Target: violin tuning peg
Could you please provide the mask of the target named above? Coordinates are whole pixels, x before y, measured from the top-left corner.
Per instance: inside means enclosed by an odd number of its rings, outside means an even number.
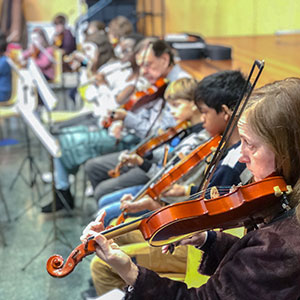
[[[293,189],[291,185],[287,185],[287,189],[286,194],[288,195],[292,193]]]
[[[282,196],[283,192],[281,190],[279,186],[275,186],[274,188],[273,186],[274,191],[274,195],[277,197],[278,197]]]

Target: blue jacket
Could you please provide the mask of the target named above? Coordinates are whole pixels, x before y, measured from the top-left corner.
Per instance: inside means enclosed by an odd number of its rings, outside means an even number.
[[[6,56],[2,55],[4,56],[0,56],[0,102],[3,102],[9,100],[11,96],[12,86],[12,77],[10,65],[8,64]]]

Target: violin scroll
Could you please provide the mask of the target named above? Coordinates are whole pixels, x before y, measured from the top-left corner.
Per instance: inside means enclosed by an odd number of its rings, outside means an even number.
[[[87,243],[83,243],[75,248],[71,253],[67,259],[65,263],[63,257],[59,255],[54,255],[49,258],[46,265],[47,270],[50,275],[54,277],[58,277],[61,278],[66,276],[71,273],[79,262],[85,257],[95,252],[95,241],[90,239]]]

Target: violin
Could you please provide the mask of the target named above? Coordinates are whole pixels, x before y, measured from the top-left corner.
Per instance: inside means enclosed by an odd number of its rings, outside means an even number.
[[[165,174],[152,186],[147,187],[143,189],[137,193],[132,201],[135,201],[145,195],[149,195],[154,200],[158,199],[160,194],[168,187],[177,181],[192,169],[206,157],[212,153],[217,147],[221,139],[221,136],[216,136],[205,143],[204,143],[199,146],[186,156],[169,171]],[[122,212],[117,220],[117,224],[120,224],[124,222],[126,218],[126,212]]]
[[[202,196],[198,199],[172,204],[152,212],[150,212],[130,222],[121,224],[105,230],[101,232],[108,240],[120,235],[137,229],[141,231],[145,240],[152,246],[157,246],[157,247],[177,241],[194,233],[219,228],[226,229],[243,226],[248,220],[257,220],[256,214],[278,203],[281,195],[291,193],[291,187],[287,185],[284,179],[280,176],[276,176],[266,178],[260,181],[237,187],[236,190],[222,196],[211,199],[204,199]],[[96,242],[92,236],[87,242],[80,245],[73,250],[67,259],[65,265],[63,258],[58,255],[51,256],[47,262],[47,270],[50,275],[56,277],[64,277],[71,273],[79,262],[86,256],[95,252]]]
[[[119,107],[121,108],[125,108],[123,109],[128,110],[132,111],[140,107],[153,100],[157,99],[157,98],[162,96],[167,86],[168,82],[169,81],[165,78],[159,78],[155,83],[154,85],[150,87],[145,91],[138,91],[124,104]],[[111,114],[108,119],[105,120],[102,124],[102,126],[106,129],[110,127],[113,121],[113,117]]]
[[[64,36],[63,32],[59,34],[54,36],[54,38],[53,45],[59,48],[62,46]]]
[[[167,142],[179,134],[184,130],[185,130],[190,127],[190,122],[188,121],[182,121],[182,122],[178,124],[174,127],[172,127],[168,129],[163,133],[155,137],[151,137],[150,139],[147,139],[140,144],[137,145],[130,153],[131,154],[137,153],[139,156],[143,156],[147,153],[154,150],[155,149],[161,145]],[[110,170],[108,171],[108,175],[113,178],[120,176],[120,170],[124,164],[122,162],[118,163],[114,170]]]
[[[37,46],[35,46],[33,47],[33,51],[31,55],[31,56],[33,59],[37,59],[41,51]]]

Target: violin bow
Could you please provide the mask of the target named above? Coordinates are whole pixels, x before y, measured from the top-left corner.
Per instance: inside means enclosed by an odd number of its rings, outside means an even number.
[[[242,114],[259,78],[264,67],[264,60],[260,61],[261,60],[255,60],[250,71],[246,82],[236,105],[227,125],[223,134],[220,142],[205,173],[197,192],[202,191],[203,196],[206,190],[219,162],[223,156],[224,152],[227,148],[228,142],[234,130],[237,125],[238,121]],[[258,68],[258,72],[251,86],[250,82],[256,66]],[[247,91],[249,93],[246,95]],[[243,101],[241,100],[246,99]]]
[[[175,155],[166,163],[166,165],[161,168],[158,173],[149,180],[143,187],[134,197],[131,201],[132,202],[136,201],[137,200],[143,196],[150,186],[158,180],[166,171],[169,167],[173,166],[173,164],[176,164],[179,158],[179,154]],[[118,218],[117,221],[117,225],[118,225],[124,222],[127,216],[127,214],[126,210],[123,210],[121,214]]]

